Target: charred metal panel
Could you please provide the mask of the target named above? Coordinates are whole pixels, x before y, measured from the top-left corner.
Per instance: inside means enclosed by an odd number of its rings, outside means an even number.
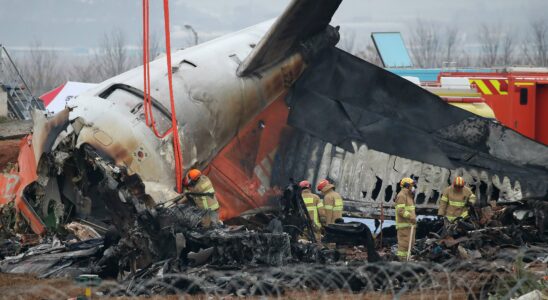
[[[55,141],[60,133],[66,129],[68,125],[69,109],[65,109],[50,119],[47,119],[43,111],[36,110],[32,111],[32,117],[34,121],[32,140],[32,143],[34,147],[35,161],[38,163],[42,154],[47,153],[51,151]]]
[[[391,153],[447,167],[462,160],[458,157],[450,157],[443,148],[453,144],[470,148],[474,147],[474,153],[485,153],[499,159],[506,160],[518,165],[528,164],[545,172],[548,168],[548,151],[546,147],[526,138],[503,126],[447,104],[438,97],[400,77],[386,71],[338,49],[329,49],[305,73],[296,84],[291,95],[292,113],[289,120],[290,124],[301,128],[306,121],[316,118],[316,126],[306,126],[308,132],[328,129],[321,135],[326,139],[351,150],[350,140],[362,140],[367,142],[370,147]],[[515,143],[519,143],[523,149],[515,149]],[[338,120],[334,124],[328,120]],[[420,149],[416,147],[411,145],[421,145]],[[307,114],[302,113],[307,108]]]
[[[456,168],[446,168],[408,159],[374,150],[362,143],[353,143],[353,151],[347,151],[296,129],[282,140],[272,176],[275,180],[272,186],[282,186],[286,183],[288,178],[307,179],[315,184],[325,177],[335,181],[337,190],[345,199],[346,211],[366,215],[379,214],[381,205],[388,209],[393,208],[395,196],[399,190],[399,181],[406,176],[412,176],[417,179],[418,187],[415,198],[417,208],[422,211],[438,209],[437,203],[444,188],[448,186],[455,176],[463,176],[468,184],[482,201],[493,200],[515,200],[523,198],[520,180],[512,180],[507,176],[500,176],[489,171],[462,167]],[[393,213],[389,210],[385,210],[387,216]]]
[[[288,112],[283,97],[279,98],[241,129],[239,133],[217,156],[209,165],[206,172],[214,184],[220,206],[220,217],[224,220],[235,217],[247,210],[267,205],[269,199],[278,199],[280,190],[272,187],[271,173],[275,167],[274,156],[277,151],[280,139],[284,128],[288,128],[286,124]]]
[[[419,180],[419,189],[416,196],[419,208],[435,208],[438,196],[455,175],[463,175],[481,199],[517,200],[526,197],[546,197],[548,188],[548,147],[537,143],[497,123],[446,104],[438,97],[405,80],[338,49],[329,49],[311,65],[295,85],[287,99],[290,106],[289,124],[297,129],[284,143],[283,152],[280,156],[287,177],[306,178],[315,182],[326,177],[335,180],[339,192],[348,200],[347,204],[362,212],[380,206],[382,202],[390,206],[398,190],[397,183],[402,177],[413,176]]]

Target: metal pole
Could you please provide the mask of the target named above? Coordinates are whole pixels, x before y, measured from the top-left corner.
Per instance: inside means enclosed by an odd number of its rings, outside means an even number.
[[[32,98],[33,97],[34,99],[34,96],[32,92],[25,81],[20,73],[11,57],[4,46],[2,46],[2,49],[5,53],[10,62],[14,68],[18,77],[20,78],[24,85],[26,90],[28,90]]]
[[[407,261],[409,261],[411,253],[412,244],[414,235],[415,225],[412,225],[411,227],[409,243],[408,248],[407,257]]]
[[[383,243],[383,231],[384,215],[384,206],[381,200],[380,208],[381,212],[380,229],[380,244],[379,248],[382,248]]]

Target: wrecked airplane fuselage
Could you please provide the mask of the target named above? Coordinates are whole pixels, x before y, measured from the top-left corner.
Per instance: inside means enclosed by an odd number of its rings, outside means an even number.
[[[129,174],[138,174],[146,187],[147,192],[156,203],[162,203],[176,196],[173,155],[173,149],[170,136],[160,139],[154,136],[146,125],[143,109],[142,68],[137,68],[105,82],[74,101],[71,111],[67,109],[49,121],[39,117],[35,118],[34,145],[36,160],[40,160],[38,173],[48,176],[53,175],[48,170],[55,170],[67,180],[62,186],[75,185],[83,178],[82,170],[64,169],[63,165],[76,149],[81,149],[84,144],[90,146],[104,157],[110,159],[116,166],[125,168]],[[240,126],[245,124],[262,109],[284,93],[300,75],[305,66],[302,55],[298,52],[263,72],[258,72],[256,76],[241,78],[236,75],[239,57],[246,57],[261,35],[268,27],[264,24],[244,31],[233,38],[224,38],[193,48],[177,52],[173,55],[174,65],[174,87],[176,95],[181,137],[185,167],[204,167],[230,139],[236,135]],[[152,89],[151,93],[156,123],[159,131],[164,133],[171,125],[167,87],[166,72],[162,67],[163,59],[151,63]],[[78,203],[79,213],[89,213],[91,206],[89,195],[84,195],[86,188],[65,188],[63,196]],[[47,185],[46,180],[42,179],[43,184]]]
[[[269,31],[269,22],[187,49],[175,52],[172,56],[173,83],[184,167],[204,168],[219,152],[255,116],[274,101],[285,94],[302,73],[306,65],[318,52],[337,43],[339,37],[337,30],[327,25],[340,1],[330,1],[330,13],[316,11],[309,20],[309,25],[288,35],[284,34],[291,22],[298,21],[298,15],[304,13],[312,4],[307,1],[295,1],[285,15],[274,23]],[[76,213],[83,217],[91,213],[93,192],[88,191],[87,171],[71,163],[66,164],[75,153],[88,146],[115,166],[126,170],[128,175],[138,175],[146,188],[146,192],[155,203],[163,203],[177,196],[176,190],[174,154],[171,133],[163,138],[157,138],[146,124],[143,102],[143,68],[139,67],[108,80],[74,100],[67,109],[48,121],[43,118],[36,118],[35,124],[34,149],[40,177],[38,181],[42,187],[37,196],[47,192],[49,183],[59,186],[60,195],[55,195],[56,200],[68,199],[77,206]],[[154,118],[159,132],[167,132],[171,126],[171,119],[168,82],[163,58],[150,63],[151,95]],[[58,220],[61,204],[54,210]],[[47,179],[56,176],[64,177],[56,179]],[[267,39],[259,40],[267,33]],[[264,61],[265,55],[272,59]]]
[[[289,57],[274,67],[253,77],[239,78],[236,74],[238,57],[245,57],[252,49],[249,45],[255,42],[264,25],[247,31],[236,38],[209,43],[174,53],[174,87],[179,120],[185,170],[191,167],[203,168],[237,132],[239,127],[246,123],[264,107],[284,93],[298,77],[304,68],[304,62],[300,54]],[[78,148],[85,144],[92,146],[120,166],[125,166],[130,174],[138,174],[147,187],[147,191],[159,204],[169,199],[175,185],[173,151],[170,136],[160,139],[155,137],[145,123],[142,87],[142,68],[137,68],[105,82],[95,89],[80,97],[70,104],[75,106],[69,117],[71,134],[75,135],[74,146]],[[160,59],[151,63],[152,91],[155,120],[159,131],[164,132],[171,127],[168,92],[164,60]]]
[[[192,167],[205,168],[218,190],[221,206],[221,217],[225,219],[278,198],[280,189],[292,177],[316,182],[325,177],[333,179],[348,205],[347,210],[369,215],[377,213],[381,206],[391,206],[400,177],[413,176],[419,180],[418,209],[434,209],[443,186],[456,174],[464,174],[468,182],[477,188],[475,193],[489,195],[480,199],[489,200],[493,197],[514,200],[524,197],[546,197],[548,149],[505,128],[447,105],[438,97],[334,47],[338,39],[338,32],[328,24],[340,1],[293,1],[284,14],[269,28],[269,22],[173,54],[172,59],[176,108],[185,171]],[[174,153],[170,135],[157,139],[145,122],[143,103],[143,68],[140,67],[110,79],[70,103],[71,107],[49,120],[36,117],[33,140],[38,178],[25,193],[39,215],[53,228],[66,217],[104,216],[104,198],[98,189],[101,178],[96,171],[104,161],[115,175],[123,170],[126,177],[137,176],[150,205],[163,203],[176,197]],[[151,93],[154,117],[159,131],[164,132],[171,127],[167,74],[162,58],[151,63]],[[88,151],[97,152],[97,159],[85,158]],[[112,188],[122,183],[115,179],[107,182]],[[127,198],[122,191],[116,197]],[[521,144],[525,150],[516,151]]]
[[[290,177],[316,182],[325,177],[332,178],[346,201],[345,211],[374,214],[385,206],[393,207],[392,196],[397,193],[397,182],[404,176],[417,177],[424,199],[417,204],[418,209],[434,209],[442,187],[446,187],[449,178],[462,173],[477,192],[495,198],[512,200],[537,196],[540,202],[516,206],[507,215],[523,219],[541,229],[545,228],[548,148],[533,142],[491,121],[476,117],[451,106],[413,84],[335,48],[339,33],[327,25],[341,0],[295,0],[270,29],[264,24],[173,54],[172,60],[177,114],[186,171],[190,167],[204,168],[214,184],[221,204],[221,217],[230,218],[246,209],[264,205],[271,199],[279,199],[280,189]],[[42,234],[44,227],[55,229],[72,219],[89,227],[105,238],[74,243],[40,245],[29,252],[0,261],[1,272],[41,272],[44,277],[95,272],[105,278],[122,278],[129,271],[127,292],[148,278],[187,272],[187,268],[208,264],[226,268],[285,265],[289,260],[328,264],[342,257],[337,250],[323,249],[315,243],[299,243],[302,226],[288,231],[292,219],[303,220],[304,207],[300,206],[300,215],[283,212],[275,219],[256,217],[268,221],[258,228],[250,229],[243,225],[228,227],[211,222],[211,212],[188,205],[175,205],[168,200],[177,197],[171,136],[157,139],[144,121],[142,68],[137,68],[107,81],[70,103],[70,107],[50,119],[36,113],[34,132],[23,145],[33,171],[19,194],[9,196],[29,205],[25,214],[35,232]],[[154,116],[160,133],[171,127],[167,80],[162,59],[151,63],[151,92]],[[327,225],[325,242],[366,246],[368,261],[379,261],[370,230],[362,224]],[[401,283],[402,274],[408,273],[395,263],[391,277],[377,277],[374,285],[367,284],[377,274],[387,274],[376,266],[368,273],[345,263],[345,272],[327,289],[344,285],[352,278],[357,291],[369,288],[378,291],[395,281]],[[323,287],[327,273],[310,270],[318,266],[312,264],[302,270],[321,280]],[[421,235],[435,226],[423,226],[421,221],[416,234]],[[437,249],[431,242],[424,250],[434,253]],[[302,279],[291,277],[291,283],[303,283]],[[543,238],[545,234],[540,230],[534,234]],[[358,270],[359,277],[346,269]],[[305,281],[304,286],[318,287]],[[441,220],[431,222],[441,226]]]

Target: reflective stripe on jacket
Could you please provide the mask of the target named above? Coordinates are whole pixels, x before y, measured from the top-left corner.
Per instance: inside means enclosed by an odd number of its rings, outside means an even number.
[[[415,205],[414,199],[413,195],[410,190],[404,188],[398,193],[395,204],[396,216],[396,229],[404,228],[409,227],[415,223],[410,220],[416,220]]]
[[[319,197],[311,192],[309,189],[303,189],[302,193],[302,197],[305,204],[310,218],[313,222],[316,227],[321,227],[321,222],[320,218],[324,219],[324,211],[323,204]]]
[[[438,215],[447,217],[448,220],[452,222],[458,217],[467,218],[469,215],[469,210],[467,206],[469,202],[472,206],[476,201],[476,197],[468,187],[464,187],[458,192],[452,185],[444,190],[440,199],[439,206]]]
[[[344,203],[342,197],[334,190],[335,186],[331,184],[327,184],[322,190],[323,195],[324,193],[323,205],[324,205],[326,224],[334,224],[336,219],[342,218]]]
[[[201,175],[196,184],[193,186],[186,187],[187,191],[188,191],[190,196],[193,200],[196,206],[203,209],[209,209],[214,211],[219,209],[219,204],[215,196],[215,191],[213,186],[209,178],[205,175]],[[210,195],[199,195],[200,194],[212,194]],[[192,193],[196,193],[197,195],[192,195]]]

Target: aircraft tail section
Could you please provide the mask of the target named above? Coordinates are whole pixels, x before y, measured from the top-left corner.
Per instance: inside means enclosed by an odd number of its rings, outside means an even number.
[[[254,72],[268,67],[280,61],[293,53],[299,45],[323,32],[327,29],[333,15],[342,1],[343,0],[294,0],[280,17],[278,18],[270,29],[246,59],[243,61],[238,70],[238,76],[246,76]]]

